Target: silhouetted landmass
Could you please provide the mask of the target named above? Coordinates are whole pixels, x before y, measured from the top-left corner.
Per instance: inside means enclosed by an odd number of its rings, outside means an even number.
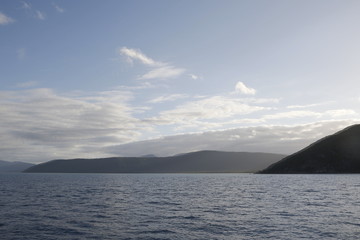
[[[153,158],[157,156],[152,154],[149,154],[141,156],[143,158]]]
[[[28,168],[32,166],[34,166],[34,164],[21,162],[12,162],[0,160],[0,172],[21,172]]]
[[[360,125],[353,125],[332,135],[323,138],[300,151],[289,156],[259,172],[261,173],[275,173],[286,174],[309,173],[360,173]]]
[[[266,153],[230,152],[208,151],[201,151],[169,157],[120,157],[96,159],[83,159],[61,160],[54,160],[31,167],[23,172],[71,173],[220,173],[243,172],[254,172],[264,168],[284,157],[284,155]]]

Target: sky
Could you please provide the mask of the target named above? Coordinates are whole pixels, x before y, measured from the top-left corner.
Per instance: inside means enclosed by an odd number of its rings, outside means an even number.
[[[350,125],[360,123],[360,0],[338,0],[195,0],[170,1],[164,0],[141,1],[93,0],[81,1],[1,0],[0,5],[0,160],[38,163],[54,159],[83,157],[90,158],[117,156],[140,156],[150,154],[166,156],[192,151],[211,150],[265,152],[291,154],[318,139]]]

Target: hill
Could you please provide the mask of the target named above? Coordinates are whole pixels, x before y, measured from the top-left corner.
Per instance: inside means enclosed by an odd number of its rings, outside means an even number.
[[[254,172],[264,168],[284,157],[284,155],[266,153],[230,152],[208,151],[201,151],[176,156],[166,157],[120,157],[96,159],[82,159],[60,160],[54,160],[31,167],[23,172],[81,173],[206,173],[245,172]]]
[[[32,166],[34,166],[34,164],[27,163],[21,162],[12,162],[0,160],[0,172],[21,172],[28,168]]]
[[[260,173],[360,173],[360,125],[353,125],[332,135],[323,138],[300,151],[286,157],[280,161],[259,172]]]

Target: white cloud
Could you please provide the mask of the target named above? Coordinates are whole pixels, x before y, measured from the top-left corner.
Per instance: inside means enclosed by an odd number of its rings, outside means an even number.
[[[28,3],[24,1],[22,3],[22,8],[27,9],[31,9],[31,5]]]
[[[11,18],[0,12],[0,25],[6,25],[11,23],[15,21]]]
[[[1,129],[0,150],[2,158],[9,160],[18,160],[39,161],[50,160],[56,158],[91,157],[109,156],[101,150],[106,146],[135,141],[149,127],[131,115],[138,109],[129,107],[127,102],[131,97],[131,93],[120,91],[111,91],[98,93],[89,97],[80,95],[74,96],[59,95],[49,89],[33,89],[18,91],[0,91],[0,121]]]
[[[317,103],[302,105],[291,105],[286,107],[289,109],[296,109],[305,108],[309,108],[325,105],[335,102],[333,101],[328,101],[326,102]]]
[[[256,90],[252,88],[248,87],[242,82],[239,81],[236,85],[235,88],[235,92],[238,93],[239,93],[247,95],[254,95],[256,94]]]
[[[182,128],[187,126],[190,127],[202,125],[205,126],[206,124],[201,120],[223,120],[232,117],[236,115],[244,115],[266,109],[265,107],[257,106],[252,106],[244,103],[239,99],[235,99],[219,96],[212,97],[185,103],[178,106],[174,109],[160,112],[159,116],[148,119],[147,120],[159,125],[166,124],[170,125],[173,124],[179,124]],[[219,124],[214,122],[209,122],[208,125],[216,124],[217,127]]]
[[[337,118],[353,116],[358,115],[354,110],[350,109],[336,109],[332,110],[328,110],[324,112],[307,111],[305,110],[281,112],[262,116],[262,119],[266,121],[267,120],[291,119],[294,118],[312,118],[316,119],[325,118]]]
[[[157,66],[161,66],[165,64],[158,62],[148,57],[139,50],[137,49],[133,49],[125,47],[123,47],[119,49],[119,53],[124,56],[127,57],[127,60],[132,63],[134,59],[135,60],[136,60],[143,64],[156,67]]]
[[[310,117],[319,118],[323,115],[321,113],[310,111],[287,111],[289,112],[284,112],[276,113],[268,115],[263,116],[262,118],[266,120],[287,119],[292,118],[299,118]]]
[[[145,74],[141,75],[138,79],[148,80],[153,79],[161,79],[174,78],[179,76],[183,74],[186,70],[187,69],[175,67],[168,63],[165,63],[153,60],[153,59],[147,56],[139,50],[137,49],[133,49],[125,47],[123,47],[119,49],[119,53],[123,56],[125,56],[128,62],[133,63],[134,60],[151,67],[154,68]]]
[[[139,79],[146,79],[144,80],[151,79],[164,79],[177,77],[181,75],[181,74],[185,72],[185,69],[180,68],[176,68],[172,66],[166,66],[162,67],[156,68],[141,76]]]
[[[350,109],[337,109],[335,110],[329,110],[325,112],[325,115],[327,115],[333,118],[349,116],[357,115],[357,114],[354,110]]]
[[[189,74],[190,78],[194,80],[197,80],[201,78],[201,77],[194,74]]]
[[[37,19],[41,20],[45,20],[46,18],[46,14],[42,12],[39,10],[33,9],[32,5],[28,3],[24,1],[22,3],[22,8],[25,9],[28,14]]]
[[[36,18],[40,20],[45,20],[46,18],[45,14],[38,10],[36,10],[35,15]]]
[[[92,93],[78,93],[58,94],[49,89],[32,89],[16,91],[0,91],[0,136],[0,152],[3,159],[8,160],[45,161],[57,158],[94,157],[104,157],[116,155],[129,156],[138,156],[150,153],[161,156],[206,149],[230,151],[255,151],[285,153],[291,153],[322,137],[355,123],[359,123],[358,114],[350,109],[334,109],[319,113],[308,111],[297,111],[269,114],[255,118],[248,117],[252,113],[258,114],[263,110],[270,109],[241,99],[219,96],[203,98],[181,104],[171,110],[164,111],[155,116],[142,120],[134,116],[138,113],[148,110],[142,106],[138,107],[129,105],[134,97],[133,93],[125,89]],[[319,119],[350,116],[351,120],[323,121],[303,125],[279,126],[265,125],[272,120],[305,117],[309,120],[312,116]],[[165,137],[148,141],[134,142],[153,133],[164,125],[171,125],[172,130],[188,128],[198,133],[192,133]],[[187,96],[182,94],[173,94],[164,96],[151,100],[155,103],[177,99]],[[238,126],[243,124],[247,127],[216,131],[209,130],[222,128],[229,125]]]
[[[306,105],[291,105],[286,107],[289,109],[296,109],[305,108],[309,108],[319,106],[322,104],[308,104]]]
[[[169,95],[166,95],[155,98],[149,101],[149,103],[161,103],[165,102],[174,101],[180,99],[186,98],[189,96],[186,94],[173,94]]]
[[[275,104],[279,103],[281,99],[277,98],[242,98],[241,101],[246,103],[259,104]]]
[[[156,85],[153,84],[149,82],[140,82],[142,83],[133,86],[129,86],[121,85],[116,87],[115,89],[126,90],[136,90],[147,89],[156,88]]]
[[[53,5],[57,12],[62,13],[66,12],[65,11],[62,7],[59,6],[54,3],[53,4]]]

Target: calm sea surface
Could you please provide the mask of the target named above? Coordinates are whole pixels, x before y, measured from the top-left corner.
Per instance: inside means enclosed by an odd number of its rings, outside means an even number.
[[[360,175],[264,175],[242,174],[91,174],[0,174],[0,239],[172,239],[312,239],[360,239]]]

